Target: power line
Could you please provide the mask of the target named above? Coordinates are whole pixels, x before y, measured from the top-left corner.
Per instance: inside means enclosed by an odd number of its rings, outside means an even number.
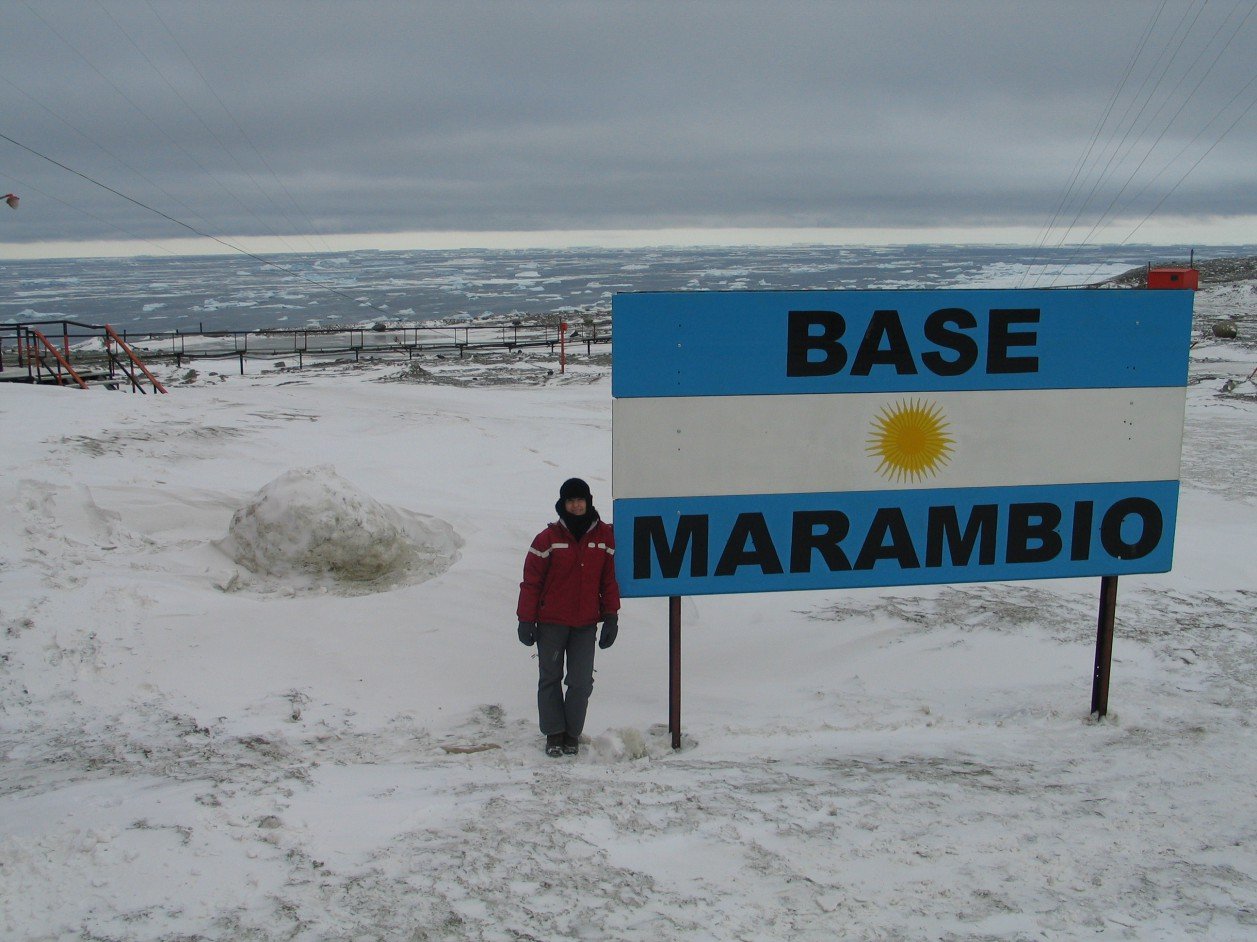
[[[297,229],[283,208],[277,204],[260,185],[252,173],[227,146],[192,104],[185,97],[171,80],[127,31],[101,0],[97,0],[97,4],[105,15],[150,68],[163,82],[170,91],[196,120],[209,136],[245,176],[264,200],[268,201],[291,230]],[[285,244],[289,244],[285,238]]]
[[[1136,65],[1153,33],[1168,0],[1161,0],[1159,7],[1145,28],[1127,65],[1096,126],[1086,147],[1076,163],[1056,208],[1035,246],[1035,251],[1045,247],[1079,179],[1122,92],[1134,71]],[[1038,259],[1037,254],[1019,280],[1018,287],[1022,285],[1030,272],[1036,266]]]
[[[1177,189],[1186,178],[1230,132],[1257,104],[1257,98],[1251,98],[1249,103],[1231,123],[1184,173],[1140,222],[1129,232],[1122,242],[1128,241]],[[1257,81],[1257,75],[1240,91],[1242,92]]]
[[[235,191],[228,187],[210,170],[176,140],[149,114],[104,73],[73,43],[26,1],[26,9],[38,20],[157,131],[170,145],[181,153],[260,226],[286,245],[293,254],[301,253],[251,208]]]
[[[304,220],[309,230],[318,236],[327,252],[332,250],[311,217],[297,201],[261,151],[258,148],[234,114],[227,106],[182,43],[150,0],[146,0],[147,6],[196,74],[261,163],[270,174],[293,207]]]
[[[169,248],[131,231],[80,206],[73,205],[27,181],[25,181],[6,172],[5,176],[16,181],[22,189],[32,191],[67,208],[85,215],[138,241],[145,242],[162,252],[173,256],[178,255]]]
[[[0,75],[0,80],[69,129],[127,169],[170,200],[194,216],[200,216],[198,211],[170,192],[118,154],[70,122],[65,118],[6,77]]]
[[[1195,23],[1196,19],[1186,29],[1182,28],[1190,7],[1182,15],[1175,29],[1157,54],[1150,67],[1117,123],[1104,150],[1107,151],[1119,132],[1122,136],[1109,153],[1103,168],[1099,172],[1069,225],[1058,242],[1058,246],[1064,244],[1106,179],[1117,157],[1135,129],[1136,125],[1151,101]],[[1131,111],[1140,101],[1144,91],[1155,73],[1156,79],[1128,125],[1120,131]],[[1168,59],[1165,58],[1177,33],[1178,39]],[[1204,7],[1203,1],[1196,18]]]
[[[1172,67],[1183,51],[1191,33],[1205,22],[1200,19],[1208,0],[1197,6],[1194,0],[1184,10],[1169,38],[1153,56],[1141,82],[1113,127],[1092,168],[1081,176],[1077,167],[1039,245],[1044,245],[1080,179],[1095,176],[1062,236],[1054,242],[1057,248],[1065,243],[1103,187],[1117,188],[1080,242],[1052,276],[1049,284],[1055,284],[1085,245],[1118,214],[1130,211],[1146,191],[1211,129],[1253,83],[1251,79],[1199,129],[1193,139],[1132,195],[1127,196],[1146,166],[1257,10],[1246,0],[1237,0],[1192,58],[1168,92],[1162,92]],[[1163,0],[1141,37],[1137,49],[1079,165],[1089,162],[1099,136],[1139,59],[1147,49],[1147,38],[1153,33],[1167,3]],[[1252,107],[1251,103],[1206,149],[1120,244],[1129,240]],[[1226,32],[1225,41],[1218,45],[1219,38]],[[1022,277],[1022,284],[1029,275],[1029,269]]]
[[[201,230],[104,183],[0,132],[0,138],[66,171],[139,207],[155,214],[203,238],[209,239],[225,247],[322,289],[338,295],[357,304],[365,305],[391,317],[393,312],[368,300],[357,298],[338,289],[311,279],[302,274],[249,251],[226,240]]]
[[[1146,151],[1143,157],[1097,220],[1083,242],[1084,245],[1110,217],[1115,205],[1169,131],[1179,116],[1199,90],[1240,31],[1246,24],[1248,20],[1257,10],[1257,6],[1250,6],[1248,10],[1209,64],[1204,73],[1193,88],[1181,102],[1178,108]],[[1218,118],[1257,80],[1257,76],[1253,77],[1204,124],[1194,137],[1141,187],[1127,202],[1126,206],[1133,206],[1148,188],[1185,153]],[[1235,7],[1220,24],[1208,41],[1177,83],[1174,90],[1158,110],[1157,116],[1186,79],[1191,70],[1201,60],[1230,20],[1232,15],[1243,6],[1243,0],[1237,0]],[[1190,173],[1205,155],[1200,158],[1186,173]],[[1132,233],[1142,226],[1142,221]],[[1214,145],[1222,139],[1220,136]],[[1229,127],[1223,136],[1230,131]]]

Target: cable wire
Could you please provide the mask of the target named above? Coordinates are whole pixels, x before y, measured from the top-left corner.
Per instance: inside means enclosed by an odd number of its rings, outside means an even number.
[[[50,163],[141,208],[153,213],[203,238],[209,239],[225,247],[306,282],[338,295],[357,304],[368,306],[391,317],[393,312],[364,298],[356,298],[346,292],[314,280],[298,272],[249,251],[224,239],[201,230],[104,183],[0,132],[0,138]]]
[[[225,185],[218,177],[177,141],[150,115],[102,71],[78,48],[27,2],[25,2],[26,9],[139,114],[165,139],[169,145],[179,151],[262,228],[285,244],[293,254],[300,254],[287,240],[260,217],[253,210],[235,191]]]
[[[1034,251],[1044,248],[1078,180],[1083,168],[1090,157],[1108,120],[1151,36],[1168,0],[1161,0],[1160,5],[1145,28],[1128,63],[1093,132],[1083,153],[1076,163],[1057,206],[1034,247]],[[1019,279],[1017,287],[1021,287],[1030,273],[1037,266],[1038,258],[1037,253]]]
[[[283,208],[279,206],[261,186],[251,172],[227,146],[213,129],[180,91],[177,87],[113,15],[101,0],[97,0],[97,5],[114,26],[119,31],[152,71],[157,75],[188,112],[194,117],[201,127],[243,174],[262,198],[267,201],[280,216],[289,229],[295,232],[297,228]],[[290,246],[285,237],[285,244]]]
[[[327,252],[332,251],[323,234],[315,224],[312,218],[297,201],[266,158],[198,66],[190,54],[150,0],[145,0],[149,9],[202,82],[253,152],[275,181],[294,208],[304,220],[309,230],[317,236]]]

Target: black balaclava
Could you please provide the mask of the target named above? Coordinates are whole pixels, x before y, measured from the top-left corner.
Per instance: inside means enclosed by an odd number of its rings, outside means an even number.
[[[559,517],[576,538],[580,539],[599,518],[598,514],[592,503],[592,495],[588,485],[584,480],[577,478],[570,478],[561,485],[559,498],[555,506]],[[578,516],[567,513],[564,504],[567,499],[584,497],[587,505],[585,514]]]

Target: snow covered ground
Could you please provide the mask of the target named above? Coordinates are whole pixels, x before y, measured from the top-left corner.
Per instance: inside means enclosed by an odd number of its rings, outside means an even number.
[[[1098,580],[698,598],[684,601],[684,749],[673,754],[667,739],[667,601],[628,600],[617,645],[600,653],[586,745],[578,759],[546,759],[535,724],[535,662],[514,636],[514,604],[524,552],[568,475],[586,476],[603,511],[610,512],[610,381],[606,354],[552,376],[547,361],[430,361],[414,372],[384,365],[240,375],[171,371],[169,397],[5,386],[0,396],[0,938],[16,940],[416,940],[1249,939],[1257,937],[1257,583],[1257,391],[1251,334],[1257,282],[1202,291],[1200,322],[1238,314],[1241,342],[1201,342],[1193,351],[1175,571],[1121,581],[1109,718],[1088,718]],[[335,531],[372,533],[373,569],[356,571],[327,556],[310,572],[255,551],[297,547],[330,519]],[[333,468],[350,500],[328,497]]]

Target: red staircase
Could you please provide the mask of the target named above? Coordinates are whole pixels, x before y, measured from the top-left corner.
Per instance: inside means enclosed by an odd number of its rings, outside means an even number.
[[[60,349],[42,330],[28,323],[14,326],[16,345],[10,349],[16,356],[16,369],[5,365],[3,344],[0,342],[0,380],[38,384],[67,386],[72,383],[85,390],[95,385],[119,390],[125,382],[130,391],[147,394],[149,386],[156,393],[166,394],[167,390],[111,325],[89,325],[66,321],[61,323],[63,337]],[[69,340],[70,325],[102,332],[104,351],[72,351]]]

